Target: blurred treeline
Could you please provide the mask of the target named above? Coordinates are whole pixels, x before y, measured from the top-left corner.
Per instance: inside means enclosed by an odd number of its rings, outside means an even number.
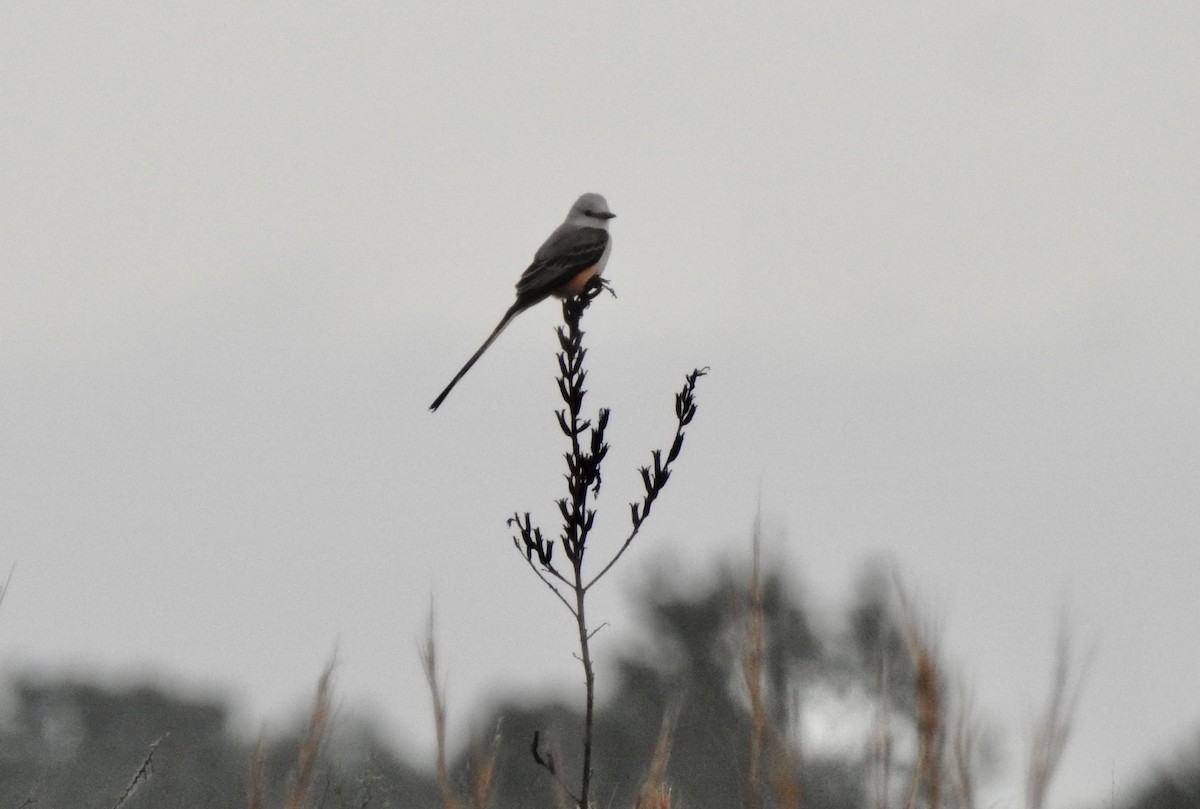
[[[897,605],[887,573],[873,567],[865,573],[840,628],[820,628],[809,618],[798,591],[778,574],[764,577],[761,589],[763,710],[770,741],[753,763],[750,740],[756,729],[746,678],[749,605],[747,577],[725,570],[699,590],[682,592],[660,579],[641,591],[642,634],[619,658],[616,683],[607,683],[596,729],[596,806],[634,807],[653,760],[663,764],[670,805],[692,809],[793,805],[813,809],[871,809],[930,803],[912,790],[919,751],[920,678],[914,664],[910,620]],[[307,727],[264,741],[242,738],[233,729],[228,706],[144,686],[114,690],[76,679],[25,678],[10,684],[0,726],[0,809],[73,809],[286,806]],[[576,771],[580,713],[576,704],[499,704],[472,723],[482,731],[449,763],[451,781],[465,796],[483,768],[490,771],[490,807],[546,809],[560,805],[552,777],[534,761],[530,748],[536,730],[543,759],[551,754],[564,778]],[[304,804],[308,807],[430,809],[447,805],[430,764],[404,761],[383,742],[383,730],[362,718],[339,716],[325,736]],[[964,776],[976,787],[993,775],[1001,754],[989,733],[947,701],[943,707],[939,806],[968,809],[973,798],[960,782]],[[1200,745],[1185,758],[1147,775],[1135,798],[1111,809],[1197,809],[1200,805]],[[837,705],[845,727],[833,729],[841,744],[803,737],[801,715],[817,702]],[[748,772],[757,765],[770,787],[760,796],[748,796]],[[673,718],[669,749],[656,748],[665,717]],[[1003,759],[1023,761],[1022,750],[1005,750]],[[957,751],[959,733],[968,733],[966,750]]]

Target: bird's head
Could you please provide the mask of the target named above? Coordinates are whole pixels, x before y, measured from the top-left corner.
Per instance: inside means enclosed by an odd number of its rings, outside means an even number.
[[[595,193],[585,193],[574,203],[568,215],[568,221],[587,227],[607,228],[608,221],[616,215],[610,211],[606,200],[602,195]]]

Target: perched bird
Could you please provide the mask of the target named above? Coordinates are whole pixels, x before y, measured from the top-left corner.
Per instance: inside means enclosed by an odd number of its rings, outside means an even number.
[[[522,274],[516,285],[516,300],[505,313],[497,326],[429,407],[435,412],[457,383],[471,368],[516,315],[552,295],[563,299],[579,294],[593,278],[601,276],[612,248],[607,225],[615,215],[609,209],[604,197],[595,193],[585,193],[573,204],[564,221],[546,240],[537,251],[531,264]]]

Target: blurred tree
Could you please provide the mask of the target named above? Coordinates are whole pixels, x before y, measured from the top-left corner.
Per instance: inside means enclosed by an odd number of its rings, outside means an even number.
[[[0,805],[44,809],[107,809],[117,804],[141,771],[145,771],[122,805],[160,809],[221,809],[247,806],[248,776],[254,746],[230,732],[227,707],[218,701],[181,697],[147,685],[112,690],[74,680],[49,681],[25,676],[14,684],[6,722],[0,733]],[[412,809],[438,806],[433,778],[405,764],[380,740],[377,729],[368,721],[343,721],[328,746],[314,790],[323,809],[401,806]],[[264,753],[266,806],[281,806],[306,723],[304,719],[290,732],[271,742]]]
[[[1127,809],[1195,809],[1200,806],[1200,735],[1184,754],[1171,766],[1156,768],[1155,772],[1146,779],[1146,783],[1139,791],[1136,797],[1126,805]]]
[[[227,730],[227,708],[214,701],[177,699],[149,686],[113,691],[78,681],[45,683],[27,677],[14,684],[11,719],[4,733],[6,754],[0,767],[0,801],[15,806],[32,797],[38,807],[78,807],[111,806],[124,794],[147,759],[155,742],[160,741],[147,768],[153,777],[137,786],[137,798],[165,808],[188,805],[233,806],[244,804],[246,750],[230,743]]]
[[[852,668],[859,672],[873,695],[893,708],[910,715],[916,711],[915,696],[916,674],[904,635],[901,616],[896,613],[893,576],[883,562],[876,561],[865,566],[859,577],[853,602],[849,614]]]
[[[748,642],[749,600],[747,577],[725,568],[700,592],[684,593],[671,584],[668,571],[660,571],[640,595],[648,634],[639,653],[629,653],[618,659],[616,687],[599,712],[596,729],[596,794],[604,806],[632,806],[653,756],[663,717],[674,707],[678,710],[666,776],[681,804],[693,809],[740,807],[746,804],[752,724],[743,667]],[[777,571],[764,577],[763,596],[765,707],[783,744],[797,730],[796,707],[804,690],[814,683],[831,681],[840,692],[854,683],[867,688],[876,681],[874,656],[865,653],[877,636],[899,637],[884,606],[871,602],[858,608],[853,639],[865,652],[845,651],[845,643],[819,640],[790,583]],[[504,705],[498,711],[505,738],[496,806],[553,807],[553,793],[533,763],[528,747],[534,732],[569,770],[577,765],[578,714],[562,705],[531,707]],[[803,759],[799,776],[801,805],[813,809],[855,809],[864,805],[863,760],[816,755]],[[885,647],[885,654],[900,656],[894,667],[903,672],[907,653],[902,641]]]

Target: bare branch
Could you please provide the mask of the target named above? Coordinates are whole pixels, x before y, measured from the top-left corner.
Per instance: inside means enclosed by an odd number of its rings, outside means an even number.
[[[642,467],[640,471],[646,491],[641,504],[631,503],[632,530],[612,558],[584,587],[588,590],[611,569],[626,551],[638,533],[642,524],[649,515],[652,505],[665,486],[670,475],[670,465],[678,456],[682,446],[685,428],[694,417],[697,407],[694,399],[695,389],[698,379],[707,374],[709,368],[695,369],[686,377],[684,388],[676,395],[677,428],[666,463],[661,463],[661,450],[652,451],[653,467]]]
[[[153,757],[160,744],[170,733],[165,733],[151,743],[146,756],[122,794],[113,806],[113,809],[118,809],[124,805],[140,786],[149,780],[153,773]]]

